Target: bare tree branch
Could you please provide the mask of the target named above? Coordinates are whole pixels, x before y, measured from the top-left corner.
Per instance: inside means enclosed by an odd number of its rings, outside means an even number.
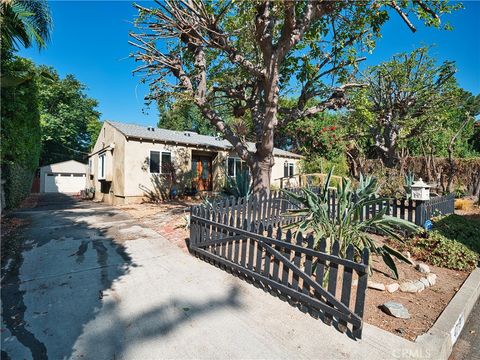
[[[416,28],[408,18],[407,14],[399,7],[395,1],[392,1],[390,5],[392,8],[396,10],[396,11],[409,28],[414,34],[416,32]]]

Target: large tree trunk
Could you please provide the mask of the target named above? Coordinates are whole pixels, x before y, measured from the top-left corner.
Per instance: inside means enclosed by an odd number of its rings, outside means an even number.
[[[375,144],[383,164],[385,166],[389,168],[394,168],[398,165],[400,160],[399,156],[397,152],[398,127],[391,123],[391,115],[387,115],[380,123],[384,124],[382,129],[370,128],[375,140]]]
[[[400,158],[397,153],[395,148],[393,147],[378,147],[379,151],[380,157],[384,166],[388,168],[396,168],[400,162]]]
[[[268,195],[270,190],[272,168],[274,164],[273,156],[261,157],[258,152],[254,156],[253,161],[251,165],[252,178],[253,182],[253,193],[256,195]]]

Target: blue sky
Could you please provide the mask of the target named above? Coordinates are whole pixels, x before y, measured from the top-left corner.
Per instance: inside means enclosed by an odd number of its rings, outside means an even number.
[[[148,125],[157,124],[158,114],[156,108],[145,109],[143,99],[148,90],[145,85],[140,84],[140,77],[131,75],[136,63],[128,55],[135,50],[128,43],[129,38],[128,33],[133,28],[132,23],[136,14],[131,1],[50,1],[54,24],[52,39],[47,49],[40,52],[35,49],[22,50],[18,54],[32,59],[35,63],[53,66],[62,76],[71,73],[88,86],[88,94],[99,101],[99,110],[102,114],[102,120],[111,120]],[[478,21],[480,17],[480,1],[464,1],[465,10],[461,10],[445,18],[454,27],[454,31],[443,31],[418,26],[418,31],[413,34],[397,16],[393,16],[382,31],[383,37],[379,41],[373,54],[367,55],[366,65],[374,65],[389,59],[394,54],[411,50],[424,45],[435,45],[431,52],[439,61],[455,60],[458,68],[457,78],[461,86],[475,94],[480,93],[480,29]]]

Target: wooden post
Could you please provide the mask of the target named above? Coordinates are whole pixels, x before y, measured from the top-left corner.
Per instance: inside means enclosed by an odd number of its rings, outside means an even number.
[[[423,226],[426,219],[425,220],[425,216],[424,212],[425,212],[424,202],[419,200],[416,200],[415,203],[415,224],[419,226]]]

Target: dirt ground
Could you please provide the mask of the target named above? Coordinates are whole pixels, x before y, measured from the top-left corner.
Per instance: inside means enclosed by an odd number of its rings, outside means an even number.
[[[125,211],[144,225],[152,229],[167,239],[181,248],[188,253],[186,242],[189,236],[189,231],[186,227],[187,223],[187,218],[190,206],[199,202],[196,200],[180,200],[168,203],[153,204],[147,203],[139,204],[119,205],[118,208]]]
[[[368,323],[377,326],[383,329],[410,340],[415,340],[416,337],[427,332],[459,289],[467,277],[469,273],[441,268],[431,265],[429,265],[431,272],[437,275],[436,285],[427,288],[419,293],[406,293],[399,290],[393,293],[371,289],[367,290],[365,314],[364,320]],[[395,280],[388,276],[388,271],[385,265],[377,258],[373,258],[373,265],[375,269],[373,274],[372,281],[384,283],[386,285],[396,282],[399,283],[406,280],[417,280],[424,276],[410,265],[403,263],[397,262],[399,274],[399,280]],[[407,308],[411,316],[411,319],[398,319],[384,313],[379,307],[382,304],[389,301],[399,302]]]

